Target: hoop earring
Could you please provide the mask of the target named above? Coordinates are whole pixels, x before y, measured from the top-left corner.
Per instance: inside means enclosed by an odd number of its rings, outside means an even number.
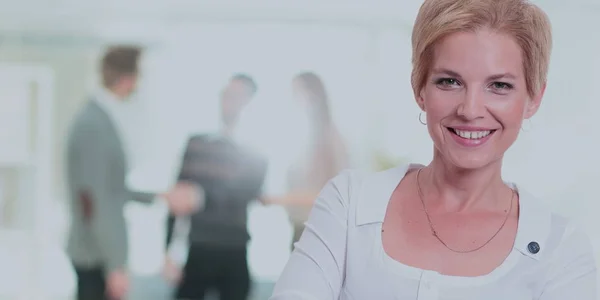
[[[530,119],[525,119],[521,127],[521,131],[526,132],[530,131],[532,128],[532,124]]]
[[[418,118],[419,122],[423,125],[427,125],[426,121],[424,121],[422,120],[423,112],[420,112]]]

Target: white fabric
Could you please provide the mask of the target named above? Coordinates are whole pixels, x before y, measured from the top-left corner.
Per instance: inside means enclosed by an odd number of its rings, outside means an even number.
[[[122,100],[105,88],[99,88],[93,98],[99,106],[105,110],[111,119],[117,131],[124,149],[128,163],[128,168],[132,170],[136,152],[135,150],[136,142],[140,136],[139,125],[136,118],[139,112],[138,109],[132,101],[128,100]]]
[[[167,250],[167,255],[175,265],[179,266],[183,266],[187,263],[189,248],[189,243],[188,238],[191,224],[190,217],[176,217],[172,233],[173,235],[170,243]]]
[[[592,247],[588,238],[568,220],[551,212],[533,196],[513,185],[520,195],[520,213],[517,236],[513,250],[502,264],[488,275],[473,277],[448,276],[432,271],[419,269],[402,264],[388,256],[383,249],[381,238],[381,229],[390,196],[409,168],[415,166],[404,166],[373,174],[361,174],[353,172],[345,172],[330,181],[320,194],[306,225],[306,229],[276,286],[271,300],[292,300],[327,299],[360,300],[364,299],[391,300],[533,300],[564,300],[568,299],[587,300],[596,300],[596,268]],[[533,241],[538,242],[541,249],[536,255],[528,252],[528,244]]]

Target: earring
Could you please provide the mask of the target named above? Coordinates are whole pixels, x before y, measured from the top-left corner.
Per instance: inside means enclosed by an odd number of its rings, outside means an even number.
[[[418,119],[421,124],[423,125],[427,125],[426,121],[423,121],[422,116],[423,118],[423,112],[420,112],[419,115]]]
[[[522,124],[521,129],[523,132],[527,132],[531,130],[532,128],[531,120],[526,118]]]

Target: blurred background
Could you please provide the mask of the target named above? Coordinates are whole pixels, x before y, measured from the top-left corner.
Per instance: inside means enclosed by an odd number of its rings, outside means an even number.
[[[139,189],[163,190],[173,183],[188,136],[194,134],[219,130],[218,98],[222,89],[233,73],[251,74],[259,88],[240,125],[244,138],[266,154],[275,168],[289,165],[287,154],[296,146],[295,132],[301,124],[293,121],[292,78],[298,73],[310,70],[321,77],[329,95],[332,116],[345,142],[352,167],[375,170],[406,162],[428,163],[433,149],[426,128],[418,122],[419,109],[414,102],[409,80],[411,68],[410,30],[421,0],[308,0],[304,1],[240,0],[110,0],[106,1],[72,0],[0,0],[0,291],[0,299],[72,299],[75,286],[74,272],[64,250],[69,226],[69,206],[65,184],[65,144],[71,121],[99,82],[99,61],[107,46],[130,43],[144,48],[139,85],[128,126],[136,132],[128,184]],[[600,127],[596,118],[600,109],[600,34],[600,0],[537,0],[552,19],[555,40],[547,91],[542,107],[505,158],[505,179],[518,182],[562,213],[576,218],[590,233],[596,246],[600,247],[599,219],[600,203],[595,186],[600,178]],[[167,300],[170,287],[160,275],[163,264],[166,208],[158,202],[150,207],[130,202],[125,209],[130,239],[130,267],[134,277],[130,299]],[[293,232],[285,210],[279,206],[249,205],[248,229],[251,235],[248,257],[253,283],[252,299],[266,300],[286,261]],[[274,179],[271,185],[283,184]]]

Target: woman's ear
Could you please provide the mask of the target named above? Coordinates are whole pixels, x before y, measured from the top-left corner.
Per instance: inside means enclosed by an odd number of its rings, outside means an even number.
[[[421,91],[417,92],[419,93],[415,92],[415,99],[417,104],[423,112],[424,110],[425,112],[425,107],[423,95],[422,96],[423,92]]]
[[[529,99],[525,112],[525,117],[523,118],[528,119],[534,116],[538,110],[541,104],[546,87],[546,83],[544,83],[539,92],[535,95]]]

